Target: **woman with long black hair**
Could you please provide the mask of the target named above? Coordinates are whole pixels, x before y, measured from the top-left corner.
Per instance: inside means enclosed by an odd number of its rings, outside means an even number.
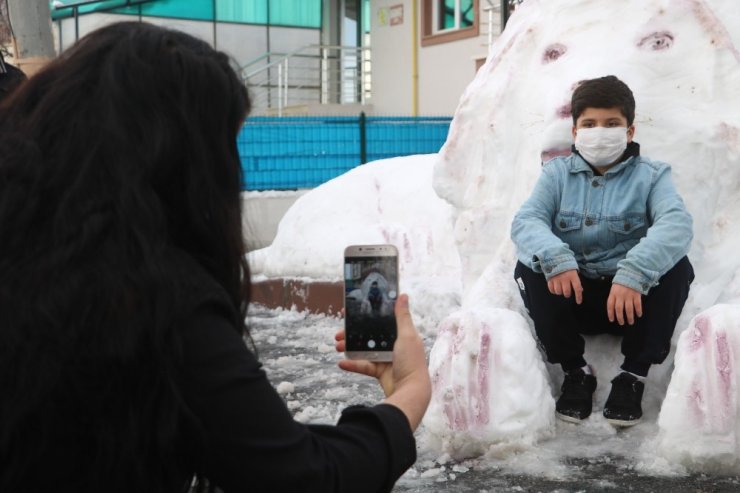
[[[398,300],[399,335],[392,366],[344,360],[341,368],[378,377],[388,398],[378,406],[348,408],[336,426],[307,426],[296,423],[266,378],[254,354],[244,345],[246,308],[249,300],[249,274],[244,255],[239,196],[242,178],[235,138],[249,109],[249,98],[225,56],[189,35],[141,23],[119,23],[91,33],[25,83],[0,105],[0,491],[144,492],[186,491],[195,476],[225,491],[387,491],[416,458],[413,434],[429,402],[430,388],[422,342],[410,318],[406,296]],[[340,332],[336,348],[344,349]]]

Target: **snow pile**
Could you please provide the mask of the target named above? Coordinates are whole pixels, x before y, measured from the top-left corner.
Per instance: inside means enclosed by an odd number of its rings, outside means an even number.
[[[256,274],[272,277],[302,277],[339,280],[343,246],[353,243],[395,243],[401,253],[401,289],[411,292],[414,311],[440,321],[438,338],[429,358],[436,391],[425,423],[429,444],[455,457],[506,450],[520,450],[557,432],[552,420],[553,396],[561,378],[560,370],[542,363],[512,275],[516,257],[509,236],[510,221],[539,176],[541,157],[567,152],[571,143],[569,103],[573,87],[579,80],[612,74],[624,80],[634,91],[637,103],[635,140],[641,144],[643,154],[672,164],[674,180],[694,218],[695,239],[690,255],[697,276],[675,334],[675,372],[669,362],[651,369],[643,403],[646,423],[637,426],[653,436],[644,437],[646,468],[669,470],[672,464],[702,471],[720,467],[740,471],[736,354],[740,349],[740,175],[740,11],[735,0],[527,0],[515,13],[484,66],[462,96],[447,141],[439,155],[402,158],[365,165],[303,196],[283,219],[274,245],[249,257]],[[594,414],[581,429],[599,434],[612,433],[599,412],[621,360],[617,340],[606,335],[588,339],[586,359],[595,367],[598,379]]]
[[[420,326],[433,330],[440,320],[460,305],[460,265],[453,234],[453,207],[436,195],[431,185],[435,155],[418,155],[372,162],[356,168],[300,197],[282,219],[271,247],[249,253],[248,260],[255,279],[276,277],[309,278],[313,280],[342,281],[344,248],[348,245],[390,243],[399,249],[400,290],[410,295],[411,306]]]
[[[712,307],[694,318],[687,330],[682,333],[678,343],[675,362],[676,366],[662,408],[659,421],[661,432],[659,443],[661,454],[667,458],[688,465],[693,469],[737,472],[738,456],[740,452],[740,427],[738,403],[738,383],[740,376],[740,304],[726,305],[719,304]]]
[[[554,402],[550,395],[550,387],[543,377],[545,366],[537,350],[526,320],[519,314],[510,310],[480,308],[473,310],[455,312],[441,326],[429,360],[435,397],[431,403],[424,421],[426,427],[433,432],[431,442],[437,442],[434,446],[460,457],[470,457],[485,453],[491,444],[509,441],[530,445],[549,433],[554,426]]]

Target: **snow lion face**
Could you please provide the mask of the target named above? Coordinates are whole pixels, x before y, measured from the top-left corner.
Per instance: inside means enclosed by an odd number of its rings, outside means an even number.
[[[692,252],[696,260],[730,233],[726,230],[737,228],[730,213],[737,204],[737,191],[740,175],[740,53],[732,35],[740,38],[740,18],[732,0],[528,0],[516,11],[502,36],[496,41],[488,59],[462,97],[447,140],[435,168],[434,186],[437,194],[459,209],[456,237],[463,265],[463,281],[467,290],[508,240],[509,222],[537,180],[541,161],[569,151],[572,142],[570,104],[571,93],[580,80],[614,74],[631,86],[637,103],[635,140],[641,144],[643,155],[672,164],[676,183],[695,219],[696,240]]]

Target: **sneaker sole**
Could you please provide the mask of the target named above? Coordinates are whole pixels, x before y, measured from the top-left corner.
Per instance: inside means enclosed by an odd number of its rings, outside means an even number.
[[[581,419],[568,415],[562,414],[556,411],[556,417],[561,420],[566,422],[579,424],[583,422],[588,417]]]
[[[618,427],[622,427],[622,428],[634,426],[642,421],[642,417],[634,420],[620,420],[616,419],[606,418],[606,421],[612,425]]]

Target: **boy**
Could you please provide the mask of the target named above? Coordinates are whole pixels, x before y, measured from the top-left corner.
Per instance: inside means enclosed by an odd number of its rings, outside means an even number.
[[[673,184],[669,165],[640,156],[638,143],[633,142],[635,101],[629,87],[613,75],[582,82],[574,91],[571,102],[574,144],[572,155],[548,160],[531,195],[514,217],[511,236],[517,248],[518,261],[514,275],[549,362],[560,364],[566,375],[556,405],[557,416],[565,421],[580,422],[591,414],[596,379],[584,358],[584,334],[610,333],[622,336],[621,350],[625,359],[612,382],[611,391],[603,409],[604,417],[615,426],[635,425],[642,417],[641,401],[649,365],[662,363],[669,352],[671,338],[694,276],[687,254],[692,238],[692,220]]]

